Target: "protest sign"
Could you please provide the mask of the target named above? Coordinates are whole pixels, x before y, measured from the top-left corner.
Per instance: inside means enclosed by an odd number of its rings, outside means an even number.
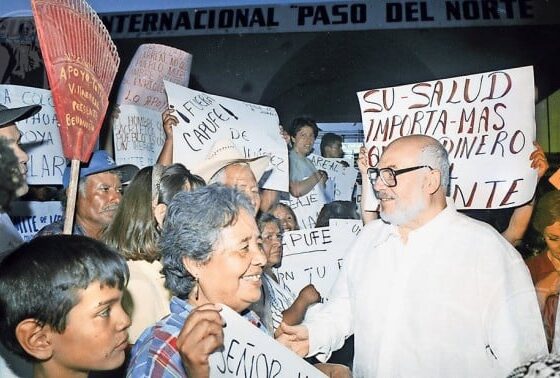
[[[321,156],[313,154],[309,154],[308,158],[315,166],[319,170],[324,170],[327,174],[330,182],[332,181],[334,189],[334,195],[333,200],[340,200],[349,201],[352,199],[352,195],[356,181],[358,171],[351,166],[346,167],[340,163],[341,159],[329,158],[325,158]]]
[[[49,90],[23,86],[7,85],[0,85],[0,104],[4,105],[9,108],[20,107],[31,105],[42,105],[41,111],[33,116],[17,123],[17,126],[21,132],[21,144],[29,156],[27,178],[28,184],[61,185],[63,172],[66,166],[66,160],[63,155],[62,144],[58,128],[58,123],[54,108],[54,103]]]
[[[310,192],[305,195],[298,197],[289,194],[289,202],[286,204],[291,207],[295,214],[300,228],[305,229],[310,229],[314,227],[319,213],[326,202],[325,196],[323,192],[318,186],[322,184],[316,184]]]
[[[331,220],[330,226],[318,228],[284,232],[283,241],[283,259],[280,267],[275,269],[276,274],[281,282],[287,286],[297,295],[307,284],[313,284],[323,298],[327,298],[331,288],[337,277],[339,271],[343,264],[344,256],[355,237],[361,230],[361,220]]]
[[[45,226],[62,219],[63,211],[60,201],[47,201],[43,202],[35,201],[15,201],[11,203],[10,216],[14,225],[24,240],[27,241],[33,238],[37,232],[41,230]]]
[[[174,130],[173,137],[173,161],[182,163],[190,169],[205,160],[210,150],[216,141],[225,138],[233,139],[234,143],[247,158],[251,158],[266,155],[270,157],[272,172],[262,187],[287,192],[288,188],[288,163],[286,142],[280,136],[278,117],[276,112],[273,108],[200,92],[165,81],[165,87],[167,92],[169,104],[174,106],[179,123]]]
[[[440,141],[448,152],[451,165],[450,195],[459,209],[507,208],[524,204],[532,198],[537,180],[536,171],[530,168],[529,155],[534,150],[535,126],[534,84],[532,67],[523,67],[395,87],[363,91],[357,93],[361,109],[365,140],[370,166],[376,166],[383,150],[392,140],[405,135],[421,134],[430,136]],[[373,210],[376,204],[370,204],[366,209]]]
[[[223,349],[209,355],[210,377],[283,377],[296,378],[327,377],[324,374],[270,336],[266,334],[228,307],[222,304],[222,309],[220,313],[226,324],[223,330],[224,334]]]
[[[125,73],[118,93],[116,102],[120,105],[133,105],[145,107],[161,113],[168,107],[168,103],[164,88],[164,80],[184,86],[188,85],[192,61],[192,55],[184,51],[169,46],[157,44],[141,44],[137,50]]]
[[[163,130],[163,126],[161,113],[144,107],[129,105],[120,105],[118,117],[113,120],[113,130],[115,154],[115,159],[117,164],[132,164],[141,168],[155,164],[165,141],[165,134]]]

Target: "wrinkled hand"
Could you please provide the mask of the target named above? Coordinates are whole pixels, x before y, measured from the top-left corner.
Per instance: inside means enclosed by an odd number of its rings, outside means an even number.
[[[209,377],[209,356],[219,348],[223,346],[223,330],[224,322],[219,313],[221,309],[220,305],[209,304],[205,304],[192,311],[187,318],[183,327],[177,339],[176,345],[189,377]]]
[[[543,149],[538,142],[534,141],[533,143],[536,148],[530,155],[531,164],[531,168],[537,169],[538,178],[540,179],[545,174],[549,167],[549,164]]]
[[[358,160],[357,162],[359,171],[362,175],[362,177],[366,177],[367,175],[367,171],[369,167],[367,154],[367,150],[365,146],[361,146],[360,148]]]
[[[301,357],[305,357],[309,352],[309,335],[307,327],[303,325],[290,326],[282,322],[276,332],[276,340],[282,344],[290,349]]]
[[[313,284],[309,284],[303,288],[300,292],[298,296],[302,298],[302,299],[308,306],[312,304],[317,303],[321,301],[321,295],[316,289]]]
[[[172,140],[173,134],[173,127],[177,125],[178,123],[178,119],[175,115],[171,114],[176,110],[171,107],[165,110],[162,114],[163,128],[166,135],[166,139],[168,140]]]

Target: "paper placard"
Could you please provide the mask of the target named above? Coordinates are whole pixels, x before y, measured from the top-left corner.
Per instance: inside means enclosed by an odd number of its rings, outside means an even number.
[[[165,81],[165,86],[170,104],[176,108],[175,116],[180,120],[173,133],[173,161],[182,163],[190,169],[206,159],[209,151],[216,141],[225,138],[231,138],[239,149],[248,158],[266,155],[270,156],[272,172],[264,184],[264,188],[288,192],[288,154],[286,144],[280,135],[278,117],[277,113],[273,108],[200,92]]]
[[[227,326],[223,328],[224,336],[224,348],[210,355],[209,359],[210,371],[210,377],[275,377],[298,378],[327,377],[322,373],[293,352],[256,327],[224,304],[220,313]]]
[[[307,158],[313,162],[317,170],[323,170],[327,172],[330,181],[332,180],[334,188],[334,196],[333,200],[338,200],[351,201],[354,188],[358,172],[353,166],[346,167],[340,163],[341,159],[331,158],[325,158],[315,154],[310,154]]]
[[[22,135],[21,140],[22,147],[29,156],[27,176],[27,183],[34,185],[40,184],[49,185],[61,185],[63,172],[66,166],[66,160],[63,153],[61,140],[52,96],[49,90],[23,86],[7,85],[0,85],[0,104],[4,105],[9,108],[14,108],[32,105],[42,105],[41,111],[33,116],[16,124]]]
[[[424,134],[439,140],[447,150],[452,164],[450,193],[458,209],[508,208],[523,204],[532,199],[537,181],[537,172],[530,167],[529,156],[534,149],[535,131],[535,117],[533,67],[523,67],[388,88],[367,90],[357,93],[360,105],[366,146],[371,166],[376,166],[385,146],[400,136],[415,134]],[[365,209],[374,210],[377,204],[371,203]]]
[[[277,276],[282,283],[289,287],[294,294],[298,294],[307,284],[313,284],[323,298],[327,298],[342,266],[345,254],[361,230],[362,224],[361,220],[337,220],[331,219],[329,227],[325,227],[285,232],[283,239],[283,259],[280,267],[275,269]]]
[[[142,44],[138,48],[124,75],[116,101],[120,105],[133,105],[145,107],[162,113],[168,106],[167,98],[164,89],[163,79],[184,86],[188,86],[192,61],[192,55],[184,51],[169,46],[157,44]]]
[[[294,212],[297,218],[298,224],[301,229],[309,229],[314,228],[320,211],[326,202],[324,194],[319,188],[320,184],[316,184],[308,194],[300,197],[296,197],[290,194],[287,204]]]
[[[60,201],[47,201],[43,202],[37,201],[12,201],[9,215],[14,225],[24,240],[27,241],[33,238],[37,232],[41,230],[45,226],[62,219],[63,215],[63,210]]]
[[[120,105],[118,118],[114,118],[113,128],[115,159],[117,164],[131,164],[135,165],[141,169],[155,164],[165,141],[165,134],[163,130],[163,123],[161,113],[144,107],[129,105]]]

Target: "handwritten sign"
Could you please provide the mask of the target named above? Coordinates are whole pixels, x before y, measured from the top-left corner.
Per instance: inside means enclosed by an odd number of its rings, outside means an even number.
[[[360,220],[336,220],[332,219],[329,227],[325,227],[294,231],[285,232],[283,239],[283,257],[281,266],[275,270],[279,279],[295,293],[299,293],[307,284],[313,284],[320,293],[323,298],[327,298],[331,288],[336,279],[343,264],[344,256],[349,247],[361,230],[362,224]]]
[[[293,352],[276,341],[253,325],[230,308],[222,304],[221,314],[227,325],[224,329],[224,348],[209,356],[210,377],[281,377],[298,378],[327,377],[322,373]]]
[[[342,159],[326,158],[318,155],[312,154],[307,157],[309,158],[318,170],[323,170],[327,172],[329,179],[333,183],[334,195],[333,200],[351,200],[355,185],[358,171],[352,166],[345,167],[340,161]]]
[[[370,166],[376,166],[385,147],[392,141],[402,136],[416,134],[428,135],[440,141],[448,152],[452,164],[450,193],[458,209],[473,208],[504,208],[516,206],[527,202],[532,198],[537,180],[536,171],[530,168],[529,155],[534,149],[535,132],[533,67],[523,67],[395,87],[363,91],[357,93],[361,109],[365,140]]]
[[[326,202],[324,192],[318,187],[321,184],[318,184],[306,195],[299,197],[289,195],[289,202],[287,203],[292,209],[297,217],[298,223],[301,229],[309,229],[315,227],[316,221],[320,211]]]
[[[155,164],[165,141],[165,134],[163,130],[162,117],[160,112],[139,106],[127,105],[121,105],[119,115],[113,122],[113,130],[115,154],[117,164],[132,164],[141,168]]]
[[[179,123],[173,133],[173,162],[181,162],[190,169],[205,160],[211,148],[217,140],[230,137],[247,158],[269,155],[271,160],[272,172],[264,184],[264,188],[288,192],[288,161],[286,144],[280,135],[278,117],[276,112],[273,108],[200,92],[165,81],[165,86],[168,96],[169,104],[174,106]]]
[[[63,172],[66,166],[66,162],[63,153],[57,118],[55,112],[53,99],[49,90],[23,86],[7,85],[0,85],[0,103],[9,108],[21,107],[31,105],[42,105],[41,111],[28,119],[18,122],[17,126],[22,134],[21,140],[22,146],[29,155],[27,178],[28,184],[61,185]]]
[[[24,240],[27,241],[33,238],[37,232],[41,230],[45,226],[62,219],[63,213],[61,203],[58,201],[48,201],[44,202],[34,201],[14,201],[11,206],[10,213],[10,217],[14,225]]]
[[[188,85],[192,61],[192,55],[184,51],[169,46],[157,44],[141,44],[137,50],[124,75],[117,98],[117,103],[121,105],[133,105],[145,107],[162,113],[168,106],[163,80],[169,81],[184,86]]]

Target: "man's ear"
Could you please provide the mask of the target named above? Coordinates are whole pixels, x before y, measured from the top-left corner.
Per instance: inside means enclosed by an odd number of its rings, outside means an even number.
[[[156,205],[153,211],[158,227],[161,230],[163,228],[163,224],[165,217],[167,209],[167,205],[162,203]]]
[[[426,188],[429,194],[431,195],[438,191],[441,185],[441,173],[438,169],[433,169],[428,173]]]
[[[49,360],[53,354],[54,346],[52,334],[55,332],[49,325],[42,326],[34,319],[25,319],[18,324],[16,328],[16,337],[20,345],[28,354],[41,361]]]

